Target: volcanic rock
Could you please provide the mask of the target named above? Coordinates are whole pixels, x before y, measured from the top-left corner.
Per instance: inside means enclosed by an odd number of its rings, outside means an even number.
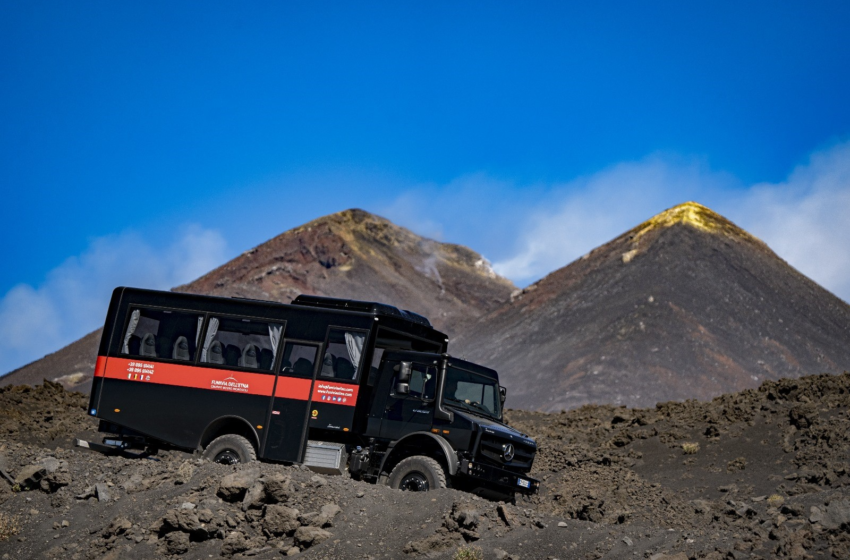
[[[300,527],[299,516],[299,510],[278,504],[266,506],[262,523],[265,531],[272,535],[291,535]]]
[[[296,544],[303,549],[307,548],[320,543],[332,537],[332,534],[320,528],[311,526],[303,526],[295,531],[294,539]]]
[[[251,470],[242,470],[225,476],[220,482],[217,494],[224,500],[230,502],[234,502],[243,500],[249,488],[251,488],[258,476],[258,472]]]

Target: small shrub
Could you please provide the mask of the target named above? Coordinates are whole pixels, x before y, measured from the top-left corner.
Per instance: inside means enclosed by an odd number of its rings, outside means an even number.
[[[453,560],[483,560],[484,556],[481,548],[476,546],[463,546],[458,549],[453,556]]]
[[[784,502],[784,498],[777,494],[773,494],[767,498],[767,502],[769,506],[776,508],[780,507]]]
[[[699,443],[686,442],[681,444],[684,454],[689,455],[695,454],[699,451],[700,447]]]
[[[0,512],[0,542],[6,541],[16,534],[20,531],[20,526],[17,517],[8,515],[4,513]]]
[[[739,457],[727,463],[727,472],[731,472],[729,473],[740,471],[745,469],[747,464],[746,460],[742,457]]]

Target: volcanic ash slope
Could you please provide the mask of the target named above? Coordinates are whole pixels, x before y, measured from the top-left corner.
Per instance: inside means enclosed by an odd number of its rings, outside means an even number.
[[[607,403],[649,407],[660,401],[710,398],[723,393],[755,387],[765,380],[850,369],[850,306],[779,259],[764,243],[706,207],[690,202],[667,210],[518,293],[512,301],[487,314],[449,345],[452,353],[497,369],[515,408],[548,411],[574,408],[586,403]]]

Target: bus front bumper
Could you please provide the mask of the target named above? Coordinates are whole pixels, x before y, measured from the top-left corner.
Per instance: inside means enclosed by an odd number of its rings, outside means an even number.
[[[480,480],[503,489],[530,495],[538,492],[539,488],[539,481],[524,474],[519,474],[484,463],[480,463],[464,459],[460,461],[459,472],[470,477]]]

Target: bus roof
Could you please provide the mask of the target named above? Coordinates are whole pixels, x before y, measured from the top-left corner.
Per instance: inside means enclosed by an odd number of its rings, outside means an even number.
[[[407,310],[402,310],[390,305],[376,302],[372,302],[308,295],[299,295],[292,301],[292,305],[297,305],[337,310],[363,312],[379,316],[399,318],[424,326],[431,327],[430,321],[426,317]]]

